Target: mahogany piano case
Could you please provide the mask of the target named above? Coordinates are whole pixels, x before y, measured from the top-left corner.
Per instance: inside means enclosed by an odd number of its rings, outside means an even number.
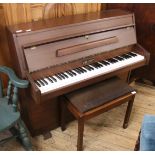
[[[31,133],[33,136],[45,133],[60,126],[60,118],[59,97],[64,94],[85,87],[103,80],[125,72],[130,72],[131,70],[148,64],[149,58],[149,53],[138,44],[135,31],[135,23],[134,14],[129,12],[118,10],[110,10],[108,11],[104,11],[93,13],[70,16],[28,23],[16,25],[8,27],[7,30],[9,41],[10,52],[12,56],[12,59],[16,73],[22,78],[28,79],[30,82],[29,88],[25,91],[21,92],[20,99],[22,116]],[[104,64],[104,63],[109,61],[110,68]],[[125,63],[121,63],[119,59],[123,59]],[[130,57],[133,61],[127,60]],[[118,62],[113,65],[113,61]],[[93,71],[88,70],[93,67]],[[99,72],[99,66],[101,67]]]

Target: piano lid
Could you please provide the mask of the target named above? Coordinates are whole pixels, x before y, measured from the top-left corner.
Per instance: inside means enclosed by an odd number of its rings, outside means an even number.
[[[108,19],[113,18],[124,15],[128,15],[131,14],[130,12],[116,9],[114,10],[106,10],[98,12],[83,14],[72,15],[68,16],[64,16],[64,17],[48,19],[31,22],[25,23],[20,24],[16,25],[9,26],[8,29],[13,33],[20,33],[36,31],[41,31],[47,29],[49,29],[60,26],[68,25],[80,23],[84,23],[89,22],[95,20],[95,21],[98,20],[105,19],[105,21],[108,17]]]

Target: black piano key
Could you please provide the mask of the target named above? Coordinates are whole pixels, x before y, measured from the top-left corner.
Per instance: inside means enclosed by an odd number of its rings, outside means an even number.
[[[103,66],[101,66],[97,63],[96,62],[90,65],[92,65],[92,66],[98,69],[99,68]]]
[[[62,79],[66,79],[66,78],[62,73],[58,73],[64,78]]]
[[[89,65],[87,65],[89,69],[90,68],[92,70],[94,70],[94,68]]]
[[[87,70],[81,67],[79,68],[85,72],[87,72]]]
[[[65,79],[66,78],[62,75],[64,74],[58,73],[59,76],[63,78],[61,79]]]
[[[68,74],[67,76],[65,73],[61,73],[66,77],[64,78],[68,78]]]
[[[110,65],[110,63],[106,61],[102,60],[104,61],[101,61],[99,62],[106,66],[109,65]]]
[[[91,69],[87,68],[84,66],[84,69],[88,70],[86,71],[91,71]]]
[[[125,55],[124,54],[119,56],[123,57],[122,58],[126,59]]]
[[[88,65],[85,66],[83,67],[89,71],[93,70],[89,67],[91,66],[86,66]]]
[[[59,75],[61,74],[59,73],[56,74],[62,79],[64,79],[63,76]]]
[[[79,67],[79,68],[84,74],[85,70],[83,68]]]
[[[93,66],[95,65],[90,64],[89,66],[92,68],[93,68],[93,70],[97,68]]]
[[[126,59],[132,58],[131,57],[131,56],[124,54],[120,56]]]
[[[88,67],[89,67],[93,70],[95,69],[91,66],[89,64]]]
[[[46,81],[47,80],[41,79],[47,86],[48,84],[48,82]]]
[[[121,56],[118,57],[120,57],[124,60],[127,59]]]
[[[132,56],[128,54],[124,54],[126,55],[130,58],[132,58]]]
[[[82,75],[83,71],[80,71],[82,70],[78,68],[75,69],[80,72]]]
[[[78,67],[80,68],[76,68],[78,69],[82,72],[80,73],[84,73],[85,72],[82,68]]]
[[[94,66],[92,67],[99,68],[95,63],[94,63],[90,65]]]
[[[132,54],[136,55],[137,57],[138,54],[134,52],[129,52]]]
[[[60,80],[62,80],[62,79],[58,74],[54,75]]]
[[[114,58],[112,58],[115,62],[119,62],[120,61]]]
[[[48,80],[53,83],[53,80],[49,77],[47,77]]]
[[[72,77],[73,77],[72,73],[71,73],[68,71],[65,72]]]
[[[103,67],[103,65],[99,64],[101,63],[96,62],[99,67]]]
[[[99,68],[103,67],[97,63],[95,65]]]
[[[74,76],[78,75],[74,72],[75,71],[70,70],[68,71]]]
[[[119,62],[115,59],[111,58],[106,60],[111,63],[114,63]]]
[[[78,68],[75,69],[81,74],[84,72],[82,71]]]
[[[51,75],[52,80],[56,82],[57,82],[56,78],[55,78],[52,76]]]
[[[45,85],[42,81],[41,79],[38,80],[42,86],[46,86]]]
[[[80,71],[82,70],[80,70],[76,68],[74,69],[73,70],[79,74],[83,73]]]
[[[87,68],[86,70],[84,67],[82,69],[86,71],[84,72],[87,72]]]
[[[34,81],[38,87],[41,87],[40,83],[36,80]]]
[[[115,58],[120,61],[123,61],[124,59],[124,58],[117,56]]]
[[[130,55],[134,57],[138,55],[132,52],[129,52],[128,55]]]

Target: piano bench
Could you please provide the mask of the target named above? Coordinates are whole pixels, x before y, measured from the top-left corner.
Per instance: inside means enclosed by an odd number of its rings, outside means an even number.
[[[121,80],[117,77],[113,77],[115,78],[112,78],[96,84],[80,89],[67,94],[61,97],[61,127],[62,131],[66,129],[66,122],[65,111],[64,109],[66,108],[75,116],[78,121],[78,131],[77,150],[80,150],[79,151],[83,150],[83,141],[84,123],[85,121],[111,109],[124,103],[128,102],[128,104],[124,120],[123,127],[123,128],[127,128],[129,119],[131,112],[134,100],[135,94],[136,94],[135,90],[126,83]]]

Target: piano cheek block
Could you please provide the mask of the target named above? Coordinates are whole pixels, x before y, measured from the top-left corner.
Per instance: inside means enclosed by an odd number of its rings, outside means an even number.
[[[56,52],[56,56],[58,57],[65,56],[71,54],[78,53],[76,52],[81,52],[85,50],[96,48],[102,46],[104,46],[116,43],[120,40],[117,39],[119,38],[115,36],[108,38],[94,41],[86,43],[73,46],[61,49],[58,49]]]

